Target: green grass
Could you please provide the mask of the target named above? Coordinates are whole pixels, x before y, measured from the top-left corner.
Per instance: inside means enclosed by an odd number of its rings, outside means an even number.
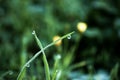
[[[17,78],[17,80],[22,80],[23,78],[24,72],[26,68],[26,67],[30,67],[31,62],[33,62],[42,52],[43,54],[43,60],[45,68],[45,70],[46,80],[50,80],[50,76],[49,67],[46,57],[44,50],[45,52],[45,50],[53,45],[60,40],[64,39],[65,38],[69,38],[74,32],[69,33],[65,35],[59,39],[49,44],[45,47],[43,48],[42,44],[36,35],[35,31],[34,30],[32,34],[34,35],[38,45],[39,46],[41,50],[34,55],[30,60],[27,60],[29,61],[25,63],[25,66],[24,64]],[[54,79],[57,74],[58,73],[55,73],[52,78],[52,80]]]
[[[33,33],[35,37],[37,43],[43,54],[43,59],[45,67],[46,80],[50,80],[50,74],[49,69],[49,65],[46,58],[45,52],[44,52],[42,44],[38,38],[34,30]]]

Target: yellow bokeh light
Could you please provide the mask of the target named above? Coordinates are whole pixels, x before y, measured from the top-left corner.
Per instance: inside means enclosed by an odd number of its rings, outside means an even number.
[[[60,40],[55,43],[56,46],[60,46],[62,44],[62,40]],[[55,41],[61,38],[59,37],[61,36],[54,36],[53,39],[53,41]]]
[[[86,31],[87,27],[87,24],[83,22],[79,22],[77,25],[77,29],[81,32],[82,32],[82,33]]]

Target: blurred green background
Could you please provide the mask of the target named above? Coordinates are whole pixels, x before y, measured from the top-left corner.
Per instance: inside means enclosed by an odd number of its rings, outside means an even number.
[[[16,80],[21,68],[35,53],[39,51],[39,48],[36,43],[33,34],[32,36],[32,31],[35,30],[44,47],[53,41],[54,36],[62,36],[70,32],[75,31],[74,35],[71,35],[71,39],[64,39],[60,45],[53,46],[46,50],[46,54],[50,68],[51,76],[54,69],[54,64],[56,60],[56,55],[61,55],[61,58],[58,63],[56,68],[61,71],[61,74],[59,80],[81,80],[80,76],[86,75],[93,76],[97,74],[99,70],[103,70],[109,78],[105,80],[119,80],[118,74],[119,74],[120,51],[119,47],[120,41],[120,0],[64,0],[0,0],[0,80]],[[44,67],[43,62],[40,55],[36,60],[31,63],[30,67],[26,69],[25,75],[23,80],[45,80]],[[77,27],[82,21],[87,26],[87,30],[84,32],[80,32]],[[81,79],[84,80],[89,80],[87,79]]]

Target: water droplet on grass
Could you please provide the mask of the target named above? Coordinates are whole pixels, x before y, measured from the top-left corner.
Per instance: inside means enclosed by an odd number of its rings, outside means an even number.
[[[67,38],[70,39],[71,39],[71,35],[68,35]]]
[[[30,64],[27,64],[26,67],[30,67]]]
[[[61,55],[57,55],[56,57],[57,59],[61,59]]]
[[[35,30],[33,30],[32,34],[34,35],[35,34]]]

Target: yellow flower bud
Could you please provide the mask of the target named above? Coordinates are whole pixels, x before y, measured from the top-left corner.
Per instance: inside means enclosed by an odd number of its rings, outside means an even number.
[[[83,22],[79,22],[77,25],[77,29],[81,32],[82,32],[82,33],[86,31],[87,27],[87,24]]]
[[[62,44],[62,40],[60,40],[55,43],[56,46],[60,46]],[[54,36],[53,39],[53,41],[55,41],[61,38],[59,37],[61,36]]]

